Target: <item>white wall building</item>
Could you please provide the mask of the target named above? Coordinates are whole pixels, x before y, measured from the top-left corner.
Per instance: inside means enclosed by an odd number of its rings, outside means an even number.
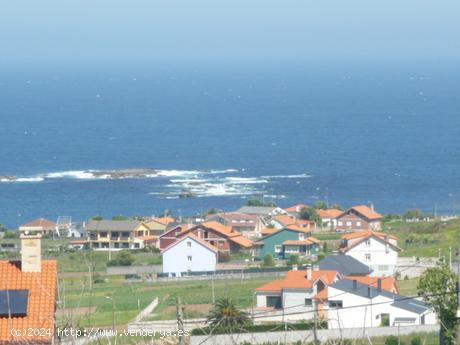
[[[388,320],[389,326],[428,325],[437,323],[436,316],[432,308],[421,301],[409,298],[386,291],[378,287],[377,288],[348,279],[344,279],[335,283],[328,287],[328,301],[327,316],[329,329],[380,327],[384,322],[384,320]]]
[[[396,267],[398,258],[398,254],[401,249],[397,245],[397,241],[396,237],[387,235],[379,232],[367,231],[352,233],[343,236],[341,249],[345,254],[350,256],[371,268],[373,270],[371,276],[377,277],[392,276],[396,273]]]
[[[172,276],[181,276],[182,273],[187,272],[215,271],[218,258],[218,250],[213,246],[201,240],[192,234],[188,234],[164,249],[162,253],[163,259],[163,272],[168,273]]]

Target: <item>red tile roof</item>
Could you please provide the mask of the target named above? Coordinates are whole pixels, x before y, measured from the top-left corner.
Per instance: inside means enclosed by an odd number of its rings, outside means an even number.
[[[376,288],[378,287],[378,280],[381,279],[382,289],[388,291],[395,293],[399,293],[398,288],[396,281],[394,277],[384,277],[380,278],[380,277],[358,276],[347,276],[346,279],[353,280],[355,280],[361,283],[366,285],[370,285]]]
[[[56,223],[44,218],[40,218],[20,226],[21,227],[42,227],[45,229],[53,228],[53,230],[56,226]]]
[[[331,208],[333,209],[318,209],[317,212],[318,214],[322,219],[327,218],[336,218],[340,216],[343,212],[342,210]]]
[[[393,239],[397,239],[397,237],[393,235],[387,234],[380,232],[367,230],[365,231],[359,231],[346,234],[342,236],[342,238],[348,240],[360,238],[366,239],[373,236],[380,237],[378,238],[385,239],[388,235],[388,238]]]
[[[313,237],[309,237],[304,240],[288,240],[283,242],[284,245],[310,245],[315,243],[318,244],[322,242]]]
[[[326,285],[332,284],[338,275],[338,271],[328,270],[324,270],[312,271],[312,279],[308,280],[306,271],[302,270],[292,270],[287,273],[286,278],[282,280],[276,280],[262,286],[256,289],[256,291],[280,292],[284,289],[291,289],[295,288],[300,289],[308,289],[312,288],[314,283],[319,279],[323,280]]]
[[[55,311],[57,279],[57,262],[54,260],[42,260],[42,272],[22,272],[20,262],[12,261],[0,261],[0,290],[29,290],[29,294],[27,312],[27,316],[23,317],[14,317],[10,318],[0,317],[0,344],[22,344],[26,343],[35,344],[46,344],[51,343],[51,337],[31,336],[33,337],[12,337],[9,331],[13,328],[18,329],[38,328],[51,329],[54,333],[55,317]]]
[[[202,226],[214,230],[222,235],[229,240],[243,247],[248,248],[252,247],[253,244],[252,241],[243,236],[242,234],[235,230],[231,227],[224,225],[216,221],[209,221],[201,223],[201,224],[183,231],[181,234],[184,234],[193,231],[197,227]]]
[[[351,210],[355,210],[358,213],[370,220],[377,220],[382,218],[382,215],[376,212],[369,207],[365,205],[359,205],[351,208]]]

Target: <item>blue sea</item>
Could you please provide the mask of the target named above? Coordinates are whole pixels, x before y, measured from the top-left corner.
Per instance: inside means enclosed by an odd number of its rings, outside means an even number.
[[[456,61],[350,61],[192,62],[147,61],[131,63],[57,63],[45,62],[6,64],[0,68],[0,176],[15,176],[14,180],[0,179],[0,222],[13,227],[37,217],[55,219],[59,216],[72,216],[74,220],[84,220],[99,213],[105,217],[161,214],[166,209],[177,215],[196,215],[212,207],[228,210],[238,209],[249,198],[256,196],[283,206],[326,200],[346,206],[373,203],[379,212],[400,213],[415,207],[427,212],[460,213],[460,69]],[[97,174],[103,170],[150,168],[156,171],[146,176],[117,179]],[[185,192],[194,197],[180,198]]]

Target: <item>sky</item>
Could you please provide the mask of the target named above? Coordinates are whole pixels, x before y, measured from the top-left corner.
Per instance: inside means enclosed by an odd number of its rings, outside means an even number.
[[[250,0],[217,1],[213,0],[178,1],[132,0],[128,1],[110,0],[68,0],[12,1],[0,0],[0,61],[11,61],[27,59],[38,60],[115,60],[158,59],[169,60],[206,59],[210,60],[229,59],[247,60],[294,59],[354,59],[358,58],[385,59],[389,58],[410,59],[458,59],[460,55],[460,2],[455,0],[450,1],[398,0],[375,1],[363,0]]]

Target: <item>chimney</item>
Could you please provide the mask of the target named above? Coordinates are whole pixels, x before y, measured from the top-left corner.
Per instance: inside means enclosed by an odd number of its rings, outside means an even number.
[[[374,204],[372,203],[370,203],[370,207],[373,212],[374,210]]]
[[[367,297],[370,298],[371,298],[371,286],[368,286],[367,291]]]
[[[311,280],[312,278],[312,265],[310,264],[308,265],[307,266],[306,270],[307,276],[306,274],[307,280]]]
[[[380,293],[382,290],[382,279],[380,278],[378,278],[377,284],[377,288]]]
[[[357,280],[353,280],[353,289],[356,290],[357,290]]]
[[[41,272],[41,238],[42,236],[41,231],[35,230],[26,230],[21,232],[20,238],[21,240],[21,268],[22,272]]]
[[[293,271],[297,271],[298,269],[298,265],[293,265],[292,268]]]
[[[315,264],[314,266],[313,264],[313,271],[319,271],[319,265]]]

